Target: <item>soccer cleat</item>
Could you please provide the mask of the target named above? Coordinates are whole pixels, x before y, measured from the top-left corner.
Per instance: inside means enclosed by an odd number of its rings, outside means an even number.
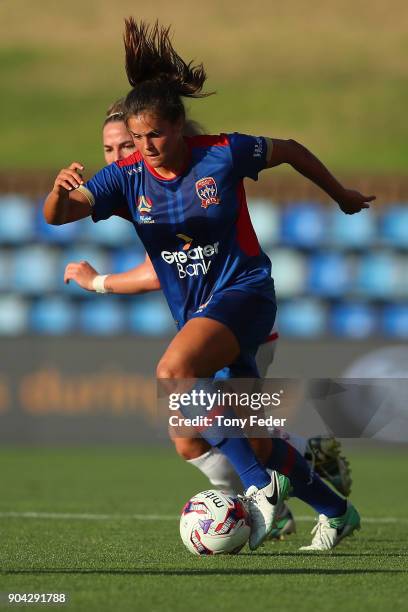
[[[305,458],[312,463],[312,467],[321,477],[325,479],[341,494],[347,497],[350,495],[352,482],[351,475],[351,469],[347,460],[341,453],[341,443],[333,437],[315,437],[308,440],[305,454]]]
[[[265,487],[259,490],[256,486],[252,486],[245,492],[246,503],[251,519],[251,530],[249,538],[249,546],[251,550],[257,549],[269,535],[272,530],[275,516],[284,499],[289,495],[290,483],[288,478],[274,471],[268,470],[271,475],[271,482]]]
[[[278,508],[276,514],[272,530],[268,538],[270,540],[283,540],[285,536],[290,535],[296,533],[296,525],[294,517],[292,513],[286,503],[282,503],[280,508]]]
[[[325,514],[320,514],[316,525],[311,532],[314,536],[310,545],[301,547],[299,550],[310,551],[325,551],[333,549],[342,539],[350,535],[356,530],[360,530],[360,517],[357,511],[351,503],[347,502],[347,510],[343,516],[335,518],[328,518]]]

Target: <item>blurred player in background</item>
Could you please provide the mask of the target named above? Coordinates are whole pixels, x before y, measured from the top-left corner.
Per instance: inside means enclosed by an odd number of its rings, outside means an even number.
[[[295,141],[252,137],[238,134],[184,138],[185,112],[181,97],[201,97],[206,77],[203,67],[185,63],[172,47],[168,29],[137,24],[131,19],[126,21],[125,39],[126,69],[132,89],[125,101],[127,126],[137,147],[137,153],[126,160],[106,167],[84,185],[80,173],[83,164],[75,163],[59,173],[45,202],[44,213],[48,223],[63,224],[92,215],[94,222],[127,211],[151,259],[179,330],[158,365],[156,377],[177,383],[183,379],[204,379],[228,368],[231,376],[255,377],[258,373],[254,357],[259,346],[266,338],[274,322],[276,307],[269,260],[260,248],[249,219],[242,182],[244,177],[256,179],[261,170],[287,163],[325,190],[347,215],[359,212],[374,198],[343,187],[313,154]],[[276,513],[291,487],[295,495],[313,507],[320,515],[310,550],[328,550],[360,525],[358,512],[310,471],[307,461],[283,439],[274,439],[267,463],[269,471],[258,461],[246,438],[226,437],[210,430],[202,431],[203,437],[227,457],[238,474],[245,489],[251,517],[250,549],[255,550],[271,532]]]
[[[126,127],[124,120],[124,116],[123,99],[119,99],[108,108],[105,119],[103,124],[102,133],[104,156],[106,164],[110,164],[120,160],[124,159],[133,153],[136,149],[135,145]]]
[[[134,294],[149,292],[160,289],[160,282],[149,258],[146,254],[145,262],[123,273],[101,275],[86,261],[69,263],[65,269],[64,282],[74,281],[83,288],[89,291],[95,291],[99,287],[99,293]],[[340,453],[340,443],[332,437],[325,438],[319,437],[309,439],[276,429],[271,434],[274,438],[284,434],[286,440],[311,463],[318,474],[329,481],[341,494],[348,497],[351,491],[351,476],[348,462]],[[175,437],[173,441],[179,455],[202,472],[215,487],[233,494],[242,493],[242,486],[237,474],[228,460],[216,447],[212,447],[202,438]],[[126,126],[124,100],[120,99],[110,106],[106,114],[102,132],[105,163],[109,164],[123,160],[135,151],[135,146]],[[260,346],[256,355],[256,362],[260,378],[264,379],[273,362],[278,338],[278,333],[274,327],[266,340]],[[277,516],[272,534],[272,538],[280,538],[295,532],[296,528],[293,516],[287,505],[283,503],[283,507]],[[196,122],[187,119],[185,133],[190,136],[203,133],[201,126]]]

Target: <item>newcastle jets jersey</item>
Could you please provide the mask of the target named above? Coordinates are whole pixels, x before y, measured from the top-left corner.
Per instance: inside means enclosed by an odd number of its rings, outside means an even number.
[[[193,315],[203,311],[212,299],[231,289],[253,294],[274,301],[274,293],[270,260],[261,249],[249,217],[243,183],[245,176],[257,180],[258,174],[267,164],[268,139],[235,133],[230,135],[198,136],[186,139],[189,149],[189,163],[181,174],[171,179],[162,178],[138,152],[125,159],[104,168],[81,188],[91,203],[93,220],[98,221],[114,215],[125,217],[133,223],[154,267],[174,318],[180,327]]]

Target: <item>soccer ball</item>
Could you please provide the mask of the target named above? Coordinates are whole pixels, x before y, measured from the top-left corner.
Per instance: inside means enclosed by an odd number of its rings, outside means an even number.
[[[180,521],[180,534],[183,542],[189,551],[197,555],[228,554],[236,554],[241,550],[249,538],[250,528],[249,514],[242,501],[238,498],[217,490],[206,490],[192,497],[183,508]]]

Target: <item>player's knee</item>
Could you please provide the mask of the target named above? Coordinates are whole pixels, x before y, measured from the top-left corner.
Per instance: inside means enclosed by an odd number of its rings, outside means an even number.
[[[156,377],[160,379],[182,379],[193,378],[195,375],[191,367],[186,363],[181,360],[174,360],[162,359],[159,363],[156,369]]]
[[[210,446],[201,438],[174,438],[174,442],[176,450],[179,456],[186,460],[194,459],[201,456],[209,450]]]
[[[174,368],[172,368],[170,364],[165,361],[161,360],[158,364],[156,370],[156,377],[159,379],[170,379],[175,377],[175,373]]]

